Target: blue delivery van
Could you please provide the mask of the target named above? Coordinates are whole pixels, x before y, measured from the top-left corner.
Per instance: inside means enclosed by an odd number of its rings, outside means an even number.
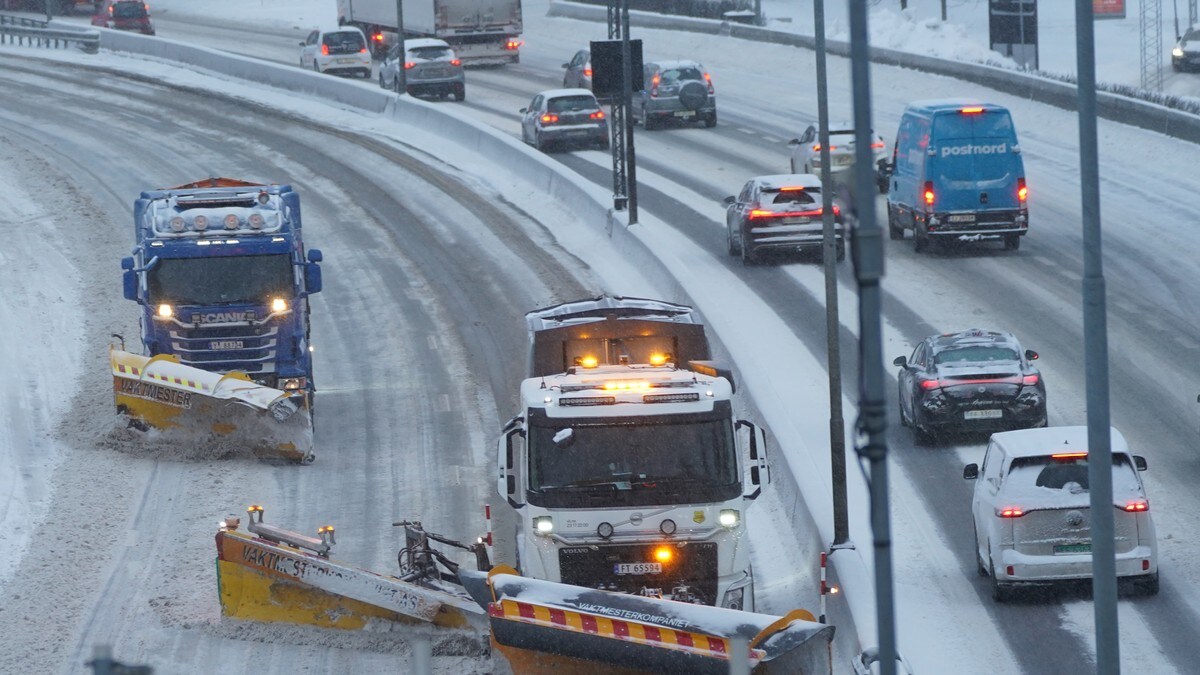
[[[1002,106],[972,101],[932,100],[911,102],[903,114],[896,137],[892,161],[881,168],[888,181],[888,220],[891,239],[903,239],[905,229],[912,229],[916,252],[924,251],[934,241],[1000,239],[1007,250],[1016,250],[1028,229],[1027,191],[1023,163],[1010,112]]]

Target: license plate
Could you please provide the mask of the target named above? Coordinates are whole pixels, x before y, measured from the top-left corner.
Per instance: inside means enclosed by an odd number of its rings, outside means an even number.
[[[954,214],[947,217],[948,222],[974,222],[976,218],[975,214]]]
[[[618,575],[636,575],[659,574],[663,571],[661,563],[620,563],[614,565],[614,573]]]
[[[998,419],[1003,417],[1003,411],[1000,409],[991,409],[987,410],[972,410],[964,412],[964,419],[972,420],[975,419]]]
[[[781,219],[784,224],[798,225],[796,224],[806,224],[811,222],[811,219],[808,217],[789,217]]]
[[[833,163],[837,165],[850,165],[853,161],[853,156],[849,155],[844,155],[840,156],[835,156]]]
[[[210,341],[209,346],[210,350],[223,350],[242,349],[245,343],[241,340],[225,340],[221,341]]]
[[[693,111],[676,111],[674,114],[675,116],[680,117],[687,118],[695,115],[696,113]]]
[[[1080,544],[1058,545],[1054,546],[1054,553],[1061,554],[1091,553],[1091,548],[1090,543],[1082,543]]]
[[[339,63],[346,64],[350,64],[354,63],[358,60],[354,58],[340,58],[336,60]]]

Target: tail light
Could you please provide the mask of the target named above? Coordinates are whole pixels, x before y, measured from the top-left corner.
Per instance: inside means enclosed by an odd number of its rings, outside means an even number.
[[[384,40],[384,36],[382,32],[378,32],[372,35],[373,39],[373,40],[377,42],[381,42]]]
[[[960,109],[960,113],[965,114],[979,114],[984,111],[984,107],[965,107]]]
[[[541,116],[541,122],[549,124],[552,123],[556,123],[559,121],[559,117],[555,114],[548,113]]]
[[[406,70],[411,69],[415,67],[415,62],[404,62],[404,67]]]
[[[323,44],[321,47],[322,55],[329,55],[329,49],[328,45]]]
[[[841,212],[839,206],[835,204],[835,205],[832,206],[832,211],[835,216],[840,216]]]
[[[1025,375],[1022,382],[1023,386],[1035,386],[1039,383],[1040,379],[1039,375],[1035,374]]]
[[[1145,512],[1149,510],[1148,500],[1139,499],[1137,500],[1131,500],[1126,502],[1124,509],[1127,512]]]
[[[1017,194],[1020,202],[1023,204],[1026,202],[1027,196],[1027,189],[1025,179],[1023,176],[1018,179],[1018,185]]]
[[[1051,459],[1062,460],[1087,458],[1087,452],[1065,452],[1063,453],[1055,453],[1051,455]]]
[[[524,43],[523,41],[513,38],[507,40],[505,47],[509,50],[516,50],[520,48]]]
[[[941,385],[940,381],[936,379],[930,379],[926,380],[920,380],[920,386],[922,389],[927,391],[939,388]]]
[[[711,95],[715,94],[715,91],[710,74],[706,72],[704,75],[705,80],[707,84],[708,89],[708,93]]]
[[[585,68],[583,72],[584,76],[590,78],[591,78],[593,74],[593,70],[590,68]]]
[[[367,53],[368,51],[369,50],[365,47],[364,47],[359,50],[360,53]]]
[[[762,209],[752,209],[749,214],[749,219],[754,219],[767,218],[776,215],[774,211]]]
[[[1004,518],[1017,518],[1021,517],[1025,514],[1024,510],[1018,507],[1004,507],[997,510],[997,516]]]
[[[812,150],[815,153],[819,153],[822,146],[818,143],[813,145]],[[837,149],[837,146],[829,145],[829,151],[833,151]]]
[[[885,148],[885,144],[881,141],[878,141],[871,144],[871,148],[874,149],[881,149]]]
[[[461,60],[456,58],[450,61],[450,65],[457,67],[461,66]]]
[[[927,181],[925,184],[923,194],[924,200],[927,210],[933,206],[935,198],[934,186],[932,181]]]
[[[605,119],[605,113],[602,111],[597,111],[590,114],[588,118],[595,120],[601,120]]]
[[[658,93],[658,89],[661,79],[659,75],[654,75],[651,80],[651,87],[649,95],[652,97],[657,97]]]

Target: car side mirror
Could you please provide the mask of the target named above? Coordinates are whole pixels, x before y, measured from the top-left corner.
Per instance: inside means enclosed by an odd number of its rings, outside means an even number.
[[[796,146],[801,144],[801,141],[797,138],[791,138],[787,143],[788,146]]]
[[[886,159],[881,159],[877,161],[877,170],[879,174],[890,177],[894,170],[894,165]]]
[[[894,358],[893,365],[903,368],[907,367],[907,359],[904,355]]]
[[[303,41],[300,41],[298,45],[302,47],[307,46],[307,42]]]
[[[972,463],[964,466],[963,475],[964,479],[973,480],[978,478],[978,464]]]
[[[1036,351],[1030,350],[1026,350],[1025,355],[1028,360],[1035,360],[1039,359],[1039,355]]]
[[[727,196],[723,198],[722,202],[728,205],[730,205],[736,202],[736,196]],[[1200,401],[1200,397],[1198,397],[1198,401]]]
[[[561,67],[565,69],[570,67],[570,64],[568,63],[563,63]]]
[[[526,108],[522,108],[517,112],[521,113],[525,113],[529,110]]]
[[[1144,456],[1136,455],[1133,457],[1135,466],[1138,471],[1144,471],[1148,469],[1147,461]]]

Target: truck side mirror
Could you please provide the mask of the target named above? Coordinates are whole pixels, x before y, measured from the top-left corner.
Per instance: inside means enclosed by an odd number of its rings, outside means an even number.
[[[122,273],[123,292],[124,298],[128,300],[139,301],[138,294],[138,274],[131,269],[127,269]],[[132,261],[133,259],[126,259]]]
[[[747,490],[742,497],[749,500],[755,500],[761,493],[761,484],[770,483],[770,474],[767,459],[767,452],[765,431],[750,422],[743,420],[736,420],[735,429],[747,428],[749,432],[748,460],[749,468],[749,485],[744,486]],[[753,490],[748,489],[752,486]]]
[[[323,255],[321,250],[313,248],[308,250],[307,257],[308,261],[314,263],[319,263],[323,261]]]
[[[965,466],[963,472],[963,478],[969,480],[973,480],[978,478],[978,464],[972,463]]]
[[[507,502],[515,509],[520,509],[525,505],[519,495],[519,488],[516,469],[517,465],[516,454],[513,445],[513,438],[519,434],[524,435],[520,425],[510,422],[497,443],[497,455],[498,473],[497,490],[500,495],[505,497]]]
[[[1135,455],[1133,459],[1134,459],[1135,466],[1138,471],[1144,471],[1148,469],[1147,459],[1143,456]]]
[[[320,266],[315,262],[309,262],[305,264],[305,289],[308,294],[312,294],[319,293],[322,289],[322,278]]]

